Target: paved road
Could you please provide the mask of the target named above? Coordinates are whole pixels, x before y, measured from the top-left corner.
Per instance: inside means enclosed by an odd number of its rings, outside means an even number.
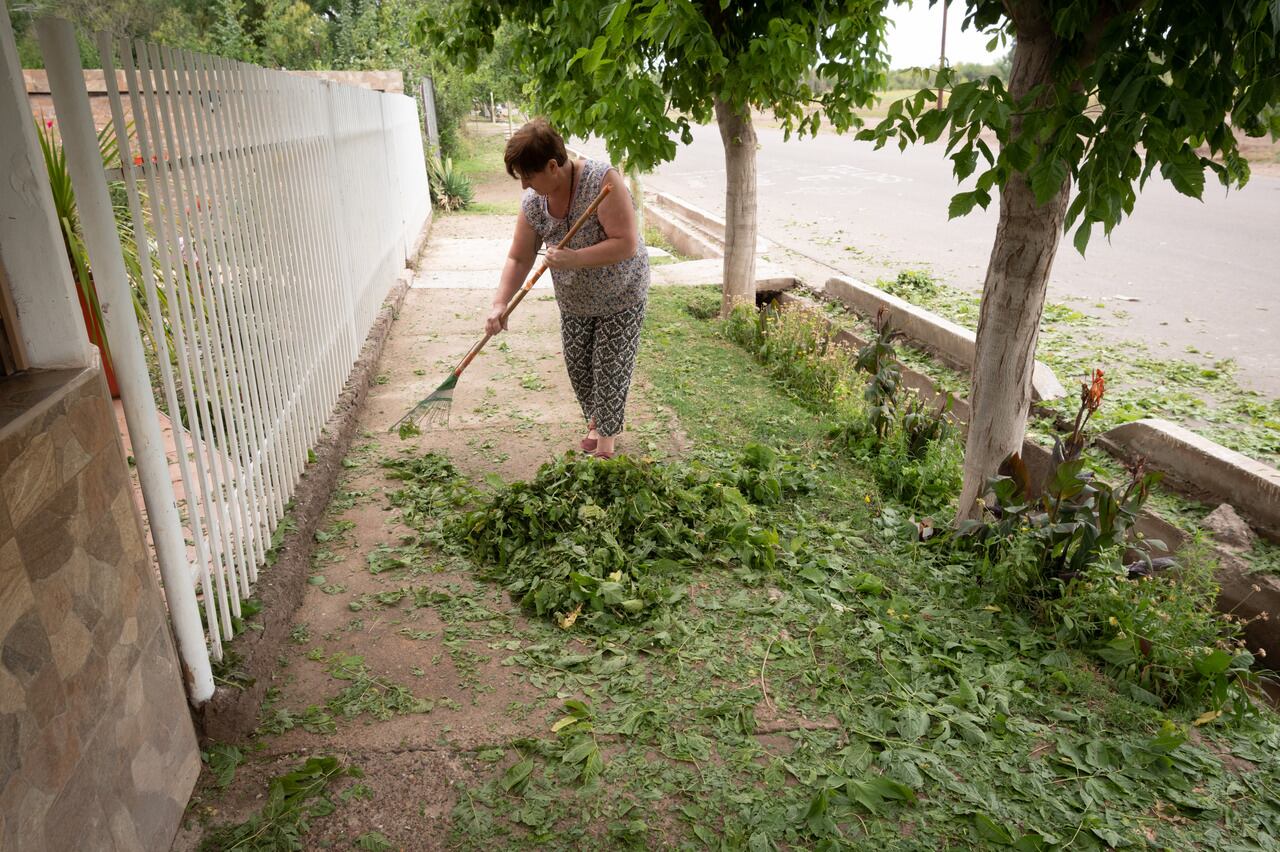
[[[1208,188],[1203,203],[1178,195],[1165,181],[1153,179],[1137,201],[1133,217],[1118,226],[1109,245],[1096,230],[1085,259],[1065,240],[1054,267],[1049,297],[1111,319],[1107,335],[1145,341],[1157,352],[1185,357],[1188,347],[1237,360],[1241,383],[1280,398],[1280,177],[1256,175],[1244,190],[1227,195],[1220,187]],[[765,237],[863,280],[895,276],[900,269],[926,267],[943,280],[958,286],[980,290],[996,226],[996,206],[948,223],[946,209],[955,184],[941,145],[874,150],[872,145],[833,135],[783,142],[781,131],[761,128],[758,165],[761,232]],[[694,143],[680,148],[676,159],[645,179],[645,189],[669,192],[724,215],[723,153],[715,127],[694,127]],[[594,140],[585,146],[592,153],[604,151]]]

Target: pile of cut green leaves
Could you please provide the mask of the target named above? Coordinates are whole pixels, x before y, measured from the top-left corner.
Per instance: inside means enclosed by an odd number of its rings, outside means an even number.
[[[478,508],[455,519],[447,527],[448,537],[464,545],[481,565],[481,574],[500,583],[537,615],[550,615],[564,628],[578,624],[604,632],[624,621],[643,621],[684,597],[690,573],[697,566],[773,567],[779,538],[775,531],[754,524],[754,506],[777,504],[784,496],[811,489],[810,478],[772,450],[756,443],[725,464],[698,462],[663,464],[622,457],[604,463],[570,454],[541,468],[533,480],[503,486]]]

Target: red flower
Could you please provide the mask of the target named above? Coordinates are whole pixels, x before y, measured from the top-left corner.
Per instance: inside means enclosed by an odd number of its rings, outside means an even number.
[[[51,129],[54,125],[54,121],[52,120],[46,120],[46,127]]]
[[[1095,369],[1090,383],[1085,387],[1084,402],[1091,413],[1096,411],[1100,408],[1105,392],[1105,381],[1103,369]]]
[[[141,166],[144,164],[144,158],[140,155],[135,155],[134,160],[133,158],[134,165]]]

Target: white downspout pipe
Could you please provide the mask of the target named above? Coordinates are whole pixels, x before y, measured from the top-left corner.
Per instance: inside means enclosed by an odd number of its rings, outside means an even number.
[[[91,264],[143,492],[144,500],[191,703],[197,707],[212,697],[214,685],[177,506],[131,293],[97,140],[73,27],[69,21],[45,18],[37,23],[37,29]]]

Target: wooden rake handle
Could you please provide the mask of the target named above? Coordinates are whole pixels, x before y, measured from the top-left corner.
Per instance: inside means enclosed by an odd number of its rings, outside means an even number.
[[[612,191],[612,185],[605,183],[597,196],[571,227],[563,239],[555,247],[564,248],[583,226],[591,215],[595,213],[599,206]],[[537,270],[514,295],[503,312],[502,319],[504,323],[548,268],[545,260]],[[453,372],[454,378],[459,377],[494,335],[486,333],[468,352]]]

